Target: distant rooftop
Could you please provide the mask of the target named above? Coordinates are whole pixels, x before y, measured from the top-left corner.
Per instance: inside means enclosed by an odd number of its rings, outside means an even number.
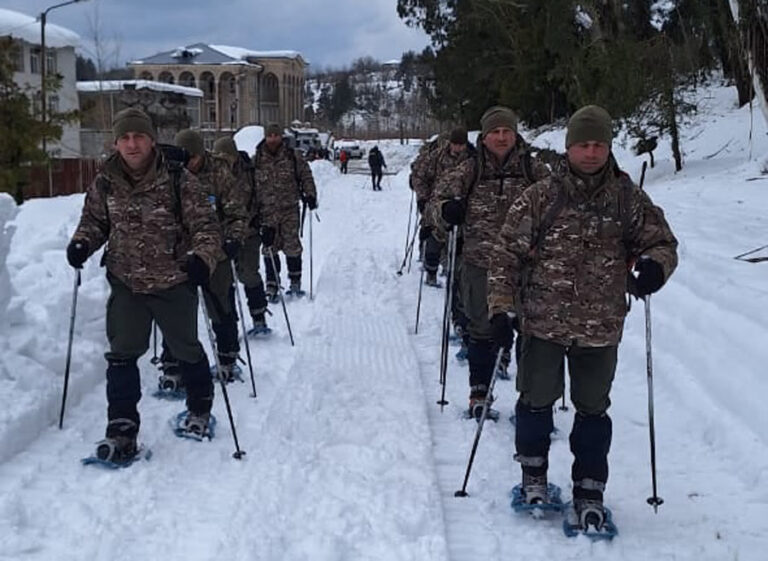
[[[197,88],[182,86],[161,82],[145,80],[106,80],[102,81],[78,81],[76,87],[78,92],[96,92],[149,89],[156,91],[167,91],[179,93],[193,97],[203,97],[203,91]]]
[[[258,65],[255,59],[283,58],[304,59],[298,51],[287,50],[277,51],[257,51],[234,46],[220,45],[211,45],[204,43],[196,43],[191,45],[159,53],[140,60],[130,61],[132,65],[151,64],[165,65],[170,64],[229,64]]]
[[[40,23],[37,18],[15,11],[0,8],[0,37],[9,36],[23,40],[34,45],[41,45],[41,34]],[[68,46],[76,47],[80,45],[80,36],[75,32],[63,27],[49,23],[45,23],[46,47],[60,48]]]

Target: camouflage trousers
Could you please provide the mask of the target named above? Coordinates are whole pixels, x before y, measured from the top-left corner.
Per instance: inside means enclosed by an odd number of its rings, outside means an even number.
[[[272,248],[274,253],[281,251],[288,257],[300,256],[302,252],[302,247],[299,236],[300,222],[300,214],[299,207],[296,206],[291,209],[275,216],[267,223],[276,229],[275,238]],[[266,247],[263,252],[266,256]]]
[[[462,260],[460,272],[461,282],[461,297],[463,305],[463,311],[467,318],[467,325],[470,337],[477,340],[490,340],[492,336],[490,321],[488,316],[487,293],[487,270]]]
[[[196,291],[186,282],[152,294],[135,293],[108,272],[107,277],[111,290],[107,303],[106,326],[110,350],[105,355],[108,361],[106,376],[107,382],[108,420],[129,419],[135,423],[138,431],[139,419],[137,404],[141,397],[141,387],[137,359],[148,350],[153,319],[163,333],[164,343],[179,359],[179,368],[187,390],[187,406],[190,411],[201,414],[210,411],[213,398],[213,390],[207,357],[198,339],[197,322],[198,299]]]
[[[245,239],[237,261],[237,271],[240,282],[244,285],[250,313],[253,316],[258,316],[264,314],[267,308],[267,302],[264,289],[264,283],[259,270],[260,266],[261,256],[260,252],[261,240],[259,232],[251,229]]]
[[[567,358],[571,400],[578,412],[589,415],[599,415],[605,413],[610,405],[609,395],[615,373],[617,361],[617,346],[597,347],[567,347],[550,341],[523,334],[518,364],[517,387],[522,402],[536,409],[550,407],[564,392],[564,364]]]
[[[225,258],[217,264],[209,283],[203,287],[204,302],[215,334],[217,354],[222,365],[229,365],[236,361],[240,349],[238,338],[238,319],[234,299],[234,288],[230,260]],[[158,324],[163,334],[163,362],[172,362],[179,358],[166,342],[166,336],[162,326]]]

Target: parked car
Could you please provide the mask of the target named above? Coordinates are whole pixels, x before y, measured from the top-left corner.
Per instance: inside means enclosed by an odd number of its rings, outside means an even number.
[[[358,143],[348,142],[350,143],[336,143],[334,150],[334,159],[338,159],[341,149],[345,150],[351,159],[362,159],[365,154],[364,148],[363,150]]]

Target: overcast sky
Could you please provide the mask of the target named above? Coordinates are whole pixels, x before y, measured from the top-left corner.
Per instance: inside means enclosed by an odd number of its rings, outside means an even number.
[[[310,62],[313,68],[347,65],[356,58],[369,55],[381,61],[400,58],[402,52],[410,50],[421,51],[428,43],[428,38],[421,30],[409,28],[398,18],[396,8],[397,0],[90,0],[50,11],[47,21],[69,28],[80,35],[83,42],[81,49],[86,55],[93,47],[94,28],[98,28],[104,43],[114,58],[117,46],[120,67],[128,60],[144,58],[156,53],[199,42],[237,46],[257,50],[297,50]],[[47,8],[65,0],[0,0],[0,7],[15,10],[35,16]]]

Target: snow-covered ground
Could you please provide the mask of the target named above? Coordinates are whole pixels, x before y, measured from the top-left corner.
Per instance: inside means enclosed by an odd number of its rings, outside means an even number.
[[[174,438],[167,422],[183,405],[151,398],[157,377],[147,355],[140,363],[143,375],[142,439],[153,451],[153,458],[125,470],[105,471],[79,465],[104,429],[104,305],[108,290],[96,257],[87,262],[79,291],[72,371],[64,430],[57,429],[73,283],[63,250],[79,216],[83,195],[25,202],[12,224],[16,228],[7,262],[13,293],[7,310],[0,308],[0,559],[341,560],[577,559],[759,561],[768,549],[768,450],[765,365],[768,361],[768,294],[764,266],[735,260],[731,257],[765,243],[768,178],[758,173],[768,149],[765,125],[757,118],[749,144],[749,109],[734,110],[735,92],[714,87],[697,122],[685,128],[686,168],[675,175],[667,148],[657,150],[657,167],[647,173],[646,188],[664,209],[680,241],[680,266],[668,285],[653,300],[654,381],[659,493],[665,501],[656,515],[646,503],[650,486],[643,306],[635,305],[627,323],[613,395],[614,436],[607,496],[621,533],[611,544],[564,538],[557,520],[536,521],[510,512],[508,491],[519,480],[519,466],[512,461],[514,428],[506,421],[516,400],[512,382],[498,382],[496,391],[503,420],[485,428],[468,486],[469,498],[458,498],[476,425],[460,419],[467,397],[467,370],[450,357],[445,411],[437,407],[442,290],[424,289],[419,335],[413,335],[419,277],[416,267],[399,278],[410,200],[407,163],[419,146],[379,142],[393,176],[385,178],[382,192],[371,191],[366,177],[341,175],[329,162],[312,163],[320,194],[319,222],[313,222],[313,297],[287,305],[297,345],[291,348],[280,307],[274,307],[272,339],[251,342],[258,398],[249,398],[250,382],[229,387],[240,444],[248,456],[237,462],[221,395],[213,406],[220,428],[213,442],[198,443]],[[561,437],[553,441],[550,478],[568,493],[570,461],[567,438],[573,410],[555,414]],[[641,161],[617,145],[615,152],[622,165],[637,178]],[[536,144],[562,146],[562,130],[538,137]],[[305,284],[309,279],[309,260],[305,259]]]

